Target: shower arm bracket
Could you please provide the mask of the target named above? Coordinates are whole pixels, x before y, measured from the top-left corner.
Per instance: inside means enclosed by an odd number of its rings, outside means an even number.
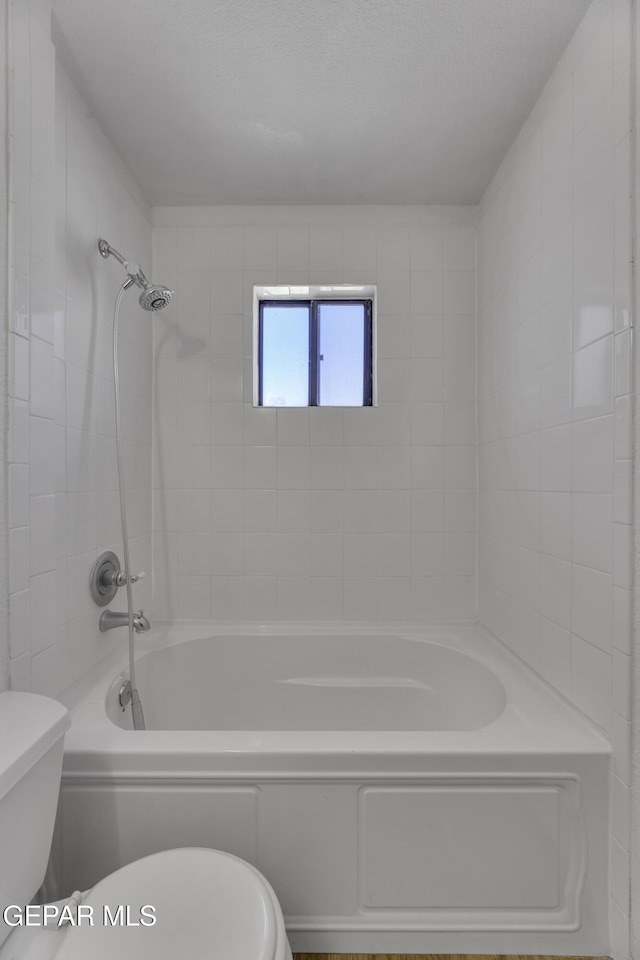
[[[112,256],[123,266],[128,276],[128,280],[125,285],[125,289],[129,288],[134,283],[142,289],[149,284],[140,264],[125,260],[123,256],[104,239],[99,239],[98,244],[98,248],[102,257],[106,259]]]
[[[126,262],[125,258],[105,240],[101,238],[98,242],[98,248],[100,253],[103,258],[108,259],[109,256],[114,256],[116,260],[121,263],[121,265],[125,266]]]

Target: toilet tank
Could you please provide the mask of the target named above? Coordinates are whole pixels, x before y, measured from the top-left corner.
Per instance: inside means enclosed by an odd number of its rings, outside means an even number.
[[[48,861],[59,792],[64,740],[70,721],[66,708],[56,701],[36,694],[13,692],[0,693],[0,944],[12,930],[2,921],[2,912],[9,904],[26,905],[31,901],[43,881]]]

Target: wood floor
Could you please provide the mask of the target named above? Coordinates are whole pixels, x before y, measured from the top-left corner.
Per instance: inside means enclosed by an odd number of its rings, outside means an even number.
[[[458,955],[448,954],[444,955],[390,954],[332,954],[296,953],[292,955],[295,960],[594,960],[594,958],[581,957],[573,958],[562,957],[507,955],[503,956],[495,955]],[[606,960],[606,958],[596,958],[596,960]]]

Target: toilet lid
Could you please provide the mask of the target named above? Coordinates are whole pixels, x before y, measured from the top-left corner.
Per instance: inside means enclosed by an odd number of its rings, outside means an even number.
[[[136,861],[111,874],[97,884],[84,899],[83,906],[92,908],[94,925],[85,922],[69,928],[55,960],[175,960],[181,958],[192,960],[271,960],[276,957],[277,921],[273,897],[265,880],[251,865],[231,855],[207,849],[189,848],[161,852]],[[152,926],[127,926],[127,905],[129,909],[129,923],[141,922],[140,908],[146,905],[155,907],[156,924]],[[105,914],[105,904],[113,917],[119,918],[123,925],[112,926]],[[118,916],[117,909],[121,904],[124,908]]]

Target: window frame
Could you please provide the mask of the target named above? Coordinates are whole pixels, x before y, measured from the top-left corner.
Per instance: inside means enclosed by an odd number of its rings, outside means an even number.
[[[371,299],[351,298],[319,298],[300,300],[287,299],[281,300],[275,298],[259,300],[258,335],[258,406],[265,406],[263,400],[263,372],[264,314],[265,308],[308,308],[309,320],[308,400],[307,407],[325,406],[321,401],[320,374],[320,310],[322,306],[335,306],[345,303],[362,306],[364,315],[363,391],[361,407],[373,406],[372,336],[373,332],[372,318],[373,312],[373,303]]]
[[[268,283],[266,284],[253,284],[253,292],[251,314],[251,340],[252,346],[248,369],[245,378],[245,400],[251,401],[254,407],[258,408],[258,390],[260,370],[258,361],[260,300],[372,300],[371,319],[371,407],[351,407],[352,410],[367,410],[378,406],[378,318],[377,314],[378,296],[378,289],[375,283],[344,283],[326,284],[310,283],[282,284]],[[309,407],[262,407],[266,410],[305,410]],[[346,410],[347,407],[328,407],[324,409]]]

